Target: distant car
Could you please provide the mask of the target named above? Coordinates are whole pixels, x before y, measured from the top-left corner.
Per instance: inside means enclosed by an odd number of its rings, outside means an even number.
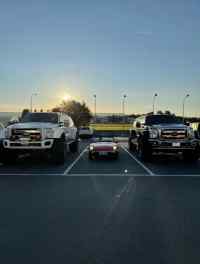
[[[89,149],[89,158],[90,160],[94,160],[95,158],[102,157],[110,157],[114,159],[117,159],[119,155],[119,149],[118,145],[113,139],[109,138],[102,138],[98,139],[93,143],[90,144]]]
[[[92,128],[88,127],[81,127],[79,130],[79,137],[82,138],[89,138],[93,137],[94,133],[94,130]]]

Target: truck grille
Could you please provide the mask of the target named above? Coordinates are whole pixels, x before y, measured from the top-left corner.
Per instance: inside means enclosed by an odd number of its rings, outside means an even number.
[[[161,133],[161,138],[164,139],[185,139],[187,136],[187,131],[184,129],[179,130],[171,129],[164,129],[166,130],[162,130]]]
[[[21,139],[27,139],[27,141],[40,141],[41,139],[41,131],[38,129],[12,129],[11,138],[12,141],[19,141]]]

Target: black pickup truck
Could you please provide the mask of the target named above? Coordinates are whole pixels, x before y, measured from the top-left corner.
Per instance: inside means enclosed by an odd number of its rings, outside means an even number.
[[[187,125],[183,123],[183,121],[177,117],[172,115],[155,115],[150,115],[142,116],[134,120],[133,127],[130,131],[129,144],[129,150],[133,151],[137,151],[140,157],[144,160],[149,160],[152,156],[153,153],[182,153],[185,160],[198,160],[200,155],[200,147],[199,140],[193,129]]]

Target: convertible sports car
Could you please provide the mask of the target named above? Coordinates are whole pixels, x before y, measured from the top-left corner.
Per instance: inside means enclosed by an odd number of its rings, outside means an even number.
[[[119,149],[118,144],[113,140],[115,139],[109,138],[101,138],[95,141],[95,142],[90,144],[89,149],[89,159],[92,160],[93,160],[98,157],[110,157],[114,159],[117,159],[119,154]]]

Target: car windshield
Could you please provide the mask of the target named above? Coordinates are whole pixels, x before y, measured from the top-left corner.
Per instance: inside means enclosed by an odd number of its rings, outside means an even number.
[[[167,115],[153,115],[151,116],[147,116],[146,119],[146,125],[150,125],[165,124],[181,124],[183,123],[181,119],[182,118],[175,117],[177,116]]]
[[[29,113],[27,114],[23,117],[21,121],[22,123],[31,122],[37,122],[54,123],[58,123],[58,117],[56,113]]]

